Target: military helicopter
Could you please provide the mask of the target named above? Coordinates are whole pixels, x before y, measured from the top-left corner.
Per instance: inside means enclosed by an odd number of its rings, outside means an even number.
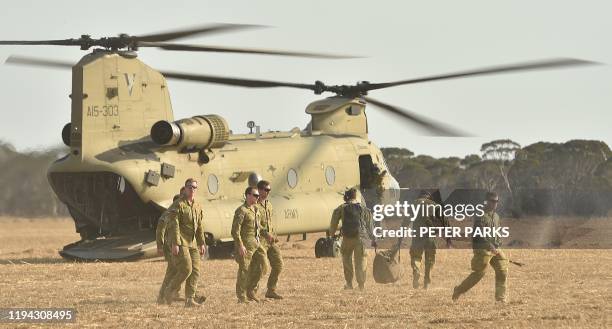
[[[357,187],[362,190],[366,202],[391,202],[399,197],[399,185],[389,172],[381,151],[368,137],[367,103],[415,124],[435,135],[463,136],[460,130],[369,97],[368,92],[384,88],[448,79],[500,73],[591,64],[587,61],[572,59],[556,59],[500,66],[384,83],[361,82],[351,85],[327,85],[320,81],[310,84],[248,79],[154,70],[138,59],[136,50],[141,47],[156,47],[168,50],[197,51],[214,51],[331,58],[347,58],[338,55],[172,44],[167,41],[197,34],[207,34],[247,28],[252,26],[220,24],[201,28],[140,36],[120,35],[116,37],[93,39],[87,35],[77,39],[34,41],[0,41],[0,45],[49,45],[78,46],[85,50],[95,48],[75,64],[23,57],[10,57],[6,63],[66,68],[72,68],[71,120],[62,131],[62,140],[71,150],[66,156],[54,162],[48,170],[48,181],[58,197],[67,207],[82,239],[64,247],[60,254],[67,259],[116,261],[155,257],[154,231],[158,219],[188,177],[195,177],[202,187],[197,196],[206,212],[206,242],[212,255],[221,254],[233,244],[230,232],[234,210],[243,202],[243,189],[263,178],[272,182],[271,200],[275,208],[273,223],[279,235],[328,231],[332,210],[342,202],[342,194],[347,188]],[[224,118],[216,114],[206,114],[178,120],[174,119],[166,78],[253,88],[287,87],[309,90],[318,95],[327,92],[335,95],[311,103],[305,109],[311,119],[306,128],[279,132],[256,132],[234,134]],[[335,254],[334,245],[317,243],[316,255]]]

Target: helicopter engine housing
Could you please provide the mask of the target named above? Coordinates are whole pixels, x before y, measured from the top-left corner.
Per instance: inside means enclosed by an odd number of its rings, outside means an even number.
[[[201,115],[172,122],[161,120],[157,122],[152,126],[150,134],[153,141],[159,145],[175,146],[186,152],[199,150],[207,148],[218,148],[223,147],[228,140],[230,131],[226,120],[217,115]]]

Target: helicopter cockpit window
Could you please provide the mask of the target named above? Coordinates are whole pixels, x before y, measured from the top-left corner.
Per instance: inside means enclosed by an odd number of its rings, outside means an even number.
[[[361,114],[361,108],[358,106],[350,106],[346,108],[346,112],[347,114],[352,116],[356,116],[360,114]]]
[[[217,193],[219,188],[218,179],[214,174],[210,174],[208,177],[207,184],[208,189],[211,194],[215,194]]]
[[[287,181],[290,188],[294,188],[297,186],[298,180],[298,175],[295,169],[291,168],[292,169],[289,169],[287,176]]]
[[[326,181],[328,185],[333,185],[335,181],[335,170],[333,167],[329,166],[327,166],[325,170],[325,175]]]

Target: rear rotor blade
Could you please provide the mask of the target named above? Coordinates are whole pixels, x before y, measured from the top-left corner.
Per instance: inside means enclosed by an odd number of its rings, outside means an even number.
[[[64,39],[62,40],[36,40],[28,41],[22,40],[4,41],[0,41],[0,45],[52,45],[71,46],[80,45],[80,39]]]
[[[435,121],[415,114],[408,111],[376,100],[369,97],[363,97],[367,102],[389,112],[399,116],[423,128],[432,134],[438,136],[461,137],[470,136],[457,129],[449,127],[442,123],[435,122]]]
[[[483,75],[524,71],[568,67],[601,64],[596,62],[595,62],[569,58],[561,58],[559,59],[552,59],[537,61],[519,63],[485,68],[432,76],[386,83],[373,83],[365,86],[365,90],[374,90],[402,85],[419,83],[433,81]]]
[[[278,50],[243,48],[238,48],[215,46],[205,46],[195,45],[177,44],[157,42],[139,42],[138,47],[157,47],[166,50],[183,51],[206,52],[238,53],[249,54],[273,55],[315,58],[330,59],[339,59],[362,58],[357,56],[346,55],[328,54],[308,52],[298,52]]]
[[[67,62],[51,60],[47,60],[27,57],[15,56],[11,56],[6,59],[5,63],[8,64],[22,65],[35,66],[49,67],[56,68],[61,68],[65,69],[66,68],[70,69],[74,64]]]
[[[195,35],[208,34],[208,35],[241,30],[266,27],[259,25],[237,24],[218,23],[220,24],[209,25],[187,29],[143,35],[139,36],[132,36],[133,39],[137,41],[150,42],[160,42],[173,40]]]

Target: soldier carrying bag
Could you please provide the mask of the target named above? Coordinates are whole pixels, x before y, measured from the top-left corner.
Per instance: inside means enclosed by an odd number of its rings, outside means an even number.
[[[399,280],[403,273],[400,264],[400,248],[401,240],[398,240],[398,244],[392,249],[381,251],[377,251],[373,263],[373,275],[375,282],[383,284],[393,283]]]

